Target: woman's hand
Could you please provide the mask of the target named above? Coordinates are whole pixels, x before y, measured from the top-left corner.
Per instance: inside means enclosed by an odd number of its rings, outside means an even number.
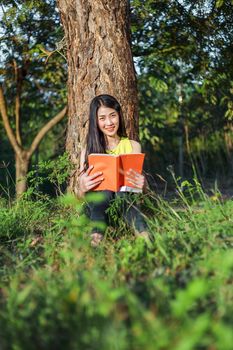
[[[80,174],[79,183],[80,192],[83,194],[89,191],[101,183],[104,179],[103,177],[99,178],[103,173],[102,172],[98,172],[91,175],[89,175],[91,170],[93,169],[93,166],[89,166],[89,167],[81,176]]]
[[[125,174],[127,175],[126,180],[130,183],[136,188],[143,189],[145,185],[145,177],[143,175],[132,169],[131,169]]]

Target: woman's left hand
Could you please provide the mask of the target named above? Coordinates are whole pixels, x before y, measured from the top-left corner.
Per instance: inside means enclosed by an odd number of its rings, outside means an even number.
[[[126,172],[126,180],[132,184],[135,188],[143,189],[145,185],[145,177],[143,175],[132,169],[130,169],[130,170]]]

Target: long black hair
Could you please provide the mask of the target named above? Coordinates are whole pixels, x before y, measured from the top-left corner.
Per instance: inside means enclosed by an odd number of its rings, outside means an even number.
[[[118,136],[122,137],[126,137],[126,133],[125,128],[122,111],[121,107],[118,101],[112,96],[107,94],[104,94],[94,97],[90,104],[89,119],[89,124],[87,136],[86,141],[86,149],[84,169],[88,168],[88,155],[92,153],[106,153],[106,141],[104,135],[99,128],[97,122],[97,115],[98,109],[102,106],[114,109],[118,113],[119,117],[119,127],[117,132]]]

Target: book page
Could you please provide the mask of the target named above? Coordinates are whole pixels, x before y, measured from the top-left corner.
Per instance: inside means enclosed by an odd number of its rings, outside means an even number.
[[[120,165],[121,163],[121,171],[122,171],[124,175],[123,180],[123,184],[121,181],[120,186],[125,186],[133,188],[133,185],[125,179],[127,178],[126,174],[129,169],[132,169],[136,171],[141,174],[143,169],[143,165],[145,156],[145,154],[141,153],[139,154],[124,154],[120,156],[121,160]]]

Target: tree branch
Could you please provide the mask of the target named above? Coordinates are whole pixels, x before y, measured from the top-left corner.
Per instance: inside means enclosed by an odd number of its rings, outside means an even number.
[[[9,117],[8,119],[6,104],[4,96],[3,91],[2,85],[0,85],[0,111],[2,116],[3,122],[3,124],[10,142],[16,154],[20,157],[21,157],[22,150],[20,146],[18,144],[15,136],[9,122]]]
[[[44,126],[42,128],[38,133],[34,139],[28,152],[29,158],[30,158],[36,149],[39,145],[41,141],[47,132],[62,119],[63,119],[66,114],[67,110],[67,106],[66,106],[55,116]]]
[[[22,85],[22,81],[18,73],[18,69],[17,64],[15,59],[13,59],[13,65],[15,74],[16,90],[15,108],[15,112],[16,130],[16,139],[19,145],[22,146],[22,142],[20,132],[20,98]]]

